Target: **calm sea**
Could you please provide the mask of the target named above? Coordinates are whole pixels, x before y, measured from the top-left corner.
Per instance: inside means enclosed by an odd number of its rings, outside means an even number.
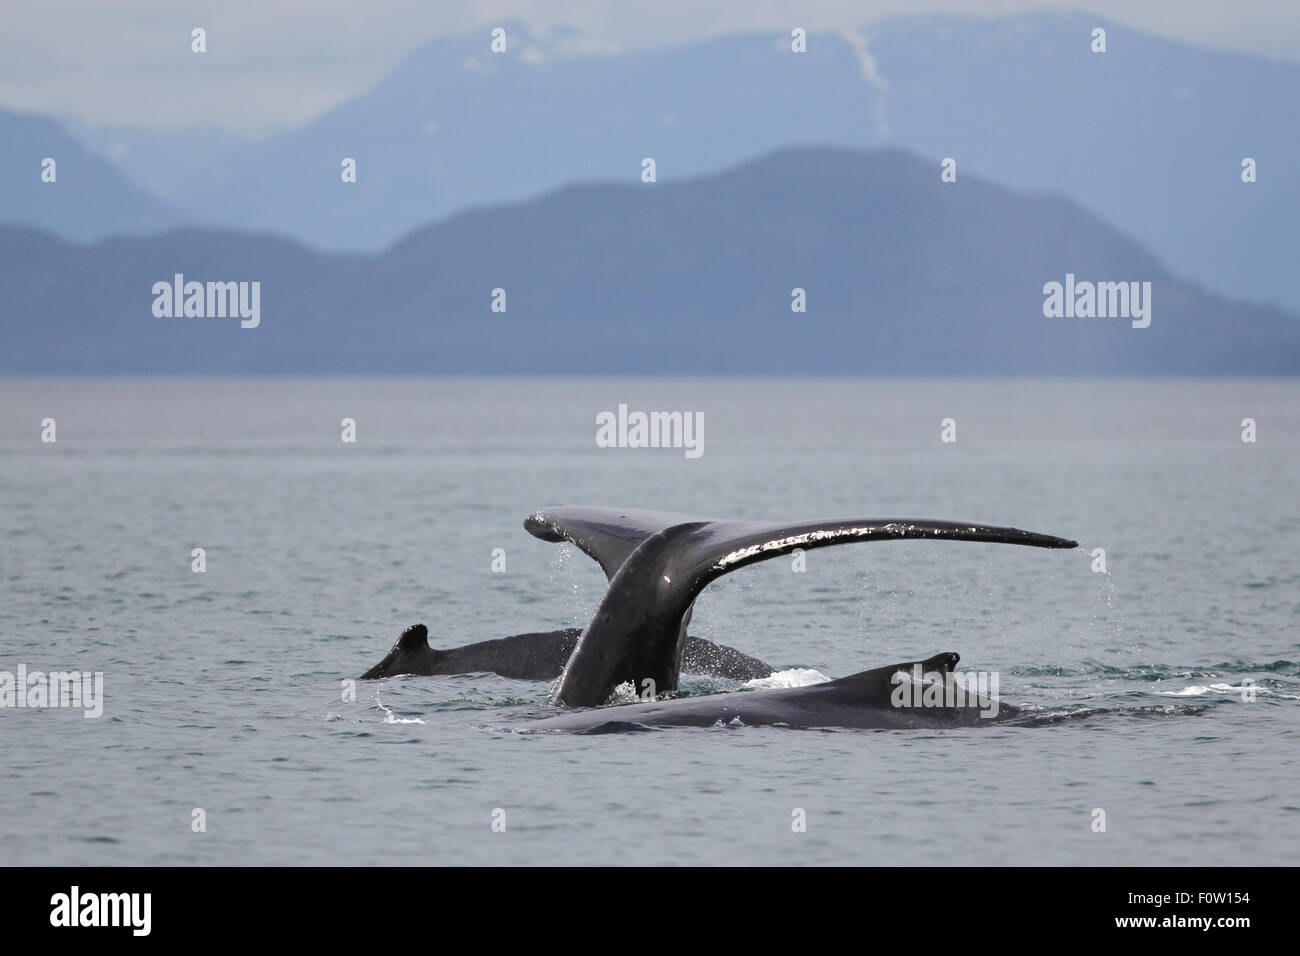
[[[1300,495],[1300,384],[1267,382],[526,379],[0,379],[0,670],[103,672],[103,716],[87,720],[79,709],[0,708],[0,862],[12,864],[758,863],[969,864],[1291,863],[1300,834]],[[895,542],[812,551],[802,574],[785,557],[726,576],[700,597],[691,630],[787,667],[836,675],[956,649],[965,668],[998,673],[1002,699],[1069,718],[1033,726],[902,732],[723,727],[602,735],[522,735],[505,730],[547,710],[548,686],[480,674],[361,683],[348,701],[343,682],[380,660],[402,627],[423,620],[440,646],[586,622],[604,587],[599,568],[576,550],[531,539],[521,526],[528,512],[552,504],[604,504],[749,518],[919,515],[992,521],[1077,538],[1087,553],[943,542]],[[703,451],[597,448],[595,416],[618,407],[704,413]],[[688,693],[737,689],[726,681],[689,678]],[[356,443],[341,442],[342,419],[356,421]],[[954,419],[956,442],[941,442],[942,419]],[[55,419],[56,442],[41,442],[45,418]],[[204,548],[206,572],[192,571],[193,549]],[[1255,420],[1256,442],[1241,441],[1245,418]]]

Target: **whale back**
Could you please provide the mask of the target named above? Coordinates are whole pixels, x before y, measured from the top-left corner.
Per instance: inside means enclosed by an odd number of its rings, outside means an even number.
[[[829,728],[899,729],[969,727],[1015,717],[1019,710],[989,697],[965,697],[951,701],[928,701],[919,694],[906,697],[895,694],[901,682],[914,681],[919,671],[926,682],[938,681],[954,671],[960,655],[948,651],[923,661],[904,662],[859,673],[833,681],[794,687],[685,697],[609,707],[575,709],[525,724],[521,729],[529,731],[607,732],[654,727],[771,726]]]

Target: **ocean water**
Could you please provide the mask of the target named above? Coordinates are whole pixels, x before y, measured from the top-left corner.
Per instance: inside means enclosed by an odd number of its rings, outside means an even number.
[[[103,716],[68,708],[0,708],[0,862],[11,864],[1290,864],[1300,835],[1300,499],[1300,384],[1270,381],[158,379],[0,379],[0,669],[102,671]],[[595,735],[513,733],[546,710],[550,686],[478,674],[358,683],[350,701],[344,683],[380,660],[402,627],[423,620],[436,647],[586,622],[604,588],[600,569],[577,550],[531,539],[521,522],[533,509],[564,503],[659,508],[718,517],[936,516],[1004,523],[1079,539],[1082,550],[1059,552],[972,543],[892,542],[810,551],[802,574],[785,557],[739,571],[713,584],[698,600],[691,632],[731,644],[780,666],[837,675],[956,649],[965,668],[998,673],[1000,698],[1035,709],[1035,723],[938,732],[723,727]],[[597,448],[595,415],[622,403],[633,409],[702,411],[704,451]],[[738,691],[732,682],[689,677],[684,692]],[[356,443],[340,441],[342,418],[356,419]],[[55,418],[57,441],[41,442],[42,419]],[[1256,420],[1257,441],[1242,442],[1242,419]],[[205,548],[206,572],[192,572],[192,549]],[[946,417],[956,420],[956,442],[939,440]],[[494,548],[505,549],[505,573],[491,570]],[[1094,548],[1105,549],[1107,573],[1095,571]]]

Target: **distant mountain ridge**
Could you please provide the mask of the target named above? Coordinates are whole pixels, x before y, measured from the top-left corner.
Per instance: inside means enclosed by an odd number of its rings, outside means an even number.
[[[952,156],[960,169],[1019,189],[1064,193],[1142,243],[1176,271],[1229,296],[1300,310],[1300,288],[1291,279],[1300,206],[1300,129],[1293,104],[1300,102],[1300,64],[1189,47],[1083,14],[1041,13],[991,19],[931,16],[888,20],[863,28],[808,35],[806,54],[791,53],[788,31],[723,37],[683,46],[616,55],[562,56],[565,37],[536,37],[521,23],[506,22],[507,53],[490,53],[488,28],[434,40],[406,58],[375,89],[297,129],[238,147],[202,163],[188,155],[185,173],[157,166],[186,158],[143,146],[123,161],[155,172],[133,176],[165,187],[185,223],[275,231],[322,249],[379,251],[415,228],[470,206],[523,200],[570,183],[604,180],[636,183],[643,156],[655,157],[660,182],[684,181],[787,146],[897,147],[935,158]],[[0,216],[82,239],[140,231],[154,221],[141,199],[122,205],[103,195],[83,214]],[[1248,156],[1258,162],[1258,182],[1242,183],[1239,164]],[[340,182],[342,158],[357,159],[357,183]],[[1107,29],[1107,53],[1091,52],[1092,28]],[[10,149],[0,121],[0,155]]]
[[[98,239],[110,234],[154,234],[181,225],[186,216],[133,185],[114,165],[80,146],[54,119],[0,109],[0,223],[40,228],[74,240]],[[53,160],[53,181],[43,181],[45,159]]]
[[[1152,254],[1064,197],[1015,193],[970,175],[942,184],[937,164],[896,150],[869,152],[822,148],[783,150],[717,174],[679,182],[569,186],[527,202],[468,210],[414,232],[380,255],[323,254],[274,235],[192,230],[76,246],[27,229],[0,228],[0,373],[587,373],[1014,374],[1297,374],[1300,370],[1300,320],[1278,310],[1224,300],[1170,274]],[[1046,318],[1043,287],[1068,275],[1093,282],[1152,282],[1151,325],[1137,330],[1125,319]],[[191,282],[260,281],[260,326],[242,330],[238,319],[157,318],[151,310],[154,283],[171,283],[178,272]],[[791,311],[794,289],[805,289],[807,312]],[[491,310],[504,295],[505,312]]]

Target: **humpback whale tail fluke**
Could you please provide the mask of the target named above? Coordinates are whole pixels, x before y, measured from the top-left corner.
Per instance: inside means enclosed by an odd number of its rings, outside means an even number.
[[[524,521],[526,530],[545,541],[570,541],[599,562],[611,583],[566,666],[555,699],[568,706],[594,706],[604,703],[617,686],[630,681],[639,692],[665,693],[676,689],[685,630],[694,600],[711,581],[733,570],[796,551],[864,541],[927,539],[1002,543],[1061,549],[1078,547],[1076,541],[1007,527],[924,518],[859,518],[787,523],[705,520],[680,514],[604,508],[560,507],[537,512]]]

